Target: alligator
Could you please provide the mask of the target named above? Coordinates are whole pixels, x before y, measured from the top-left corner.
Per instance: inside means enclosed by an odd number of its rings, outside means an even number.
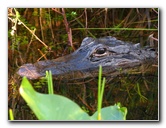
[[[96,77],[98,76],[99,66],[100,64],[103,68],[103,76],[115,76],[119,74],[130,74],[138,72],[143,72],[147,71],[147,69],[158,61],[157,56],[157,52],[152,48],[148,46],[141,48],[140,43],[134,44],[129,42],[125,42],[117,39],[116,38],[111,36],[106,36],[108,37],[104,37],[96,39],[89,37],[84,38],[82,42],[80,47],[77,50],[70,54],[56,59],[50,60],[39,61],[33,64],[31,63],[25,64],[19,68],[18,72],[17,72],[21,77],[25,76],[29,79],[38,79],[45,76],[46,71],[51,71],[54,79],[75,79],[92,77]]]

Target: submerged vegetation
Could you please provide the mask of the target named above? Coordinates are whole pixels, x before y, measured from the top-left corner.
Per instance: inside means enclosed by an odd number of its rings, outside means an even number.
[[[97,38],[105,36],[113,36],[121,40],[136,43],[140,42],[142,46],[149,45],[157,50],[158,48],[158,16],[159,10],[155,8],[87,8],[61,8],[8,8],[8,78],[9,82],[8,87],[8,105],[11,112],[12,108],[12,117],[16,120],[34,120],[36,117],[19,94],[19,88],[21,83],[21,79],[16,73],[17,69],[22,65],[26,63],[33,63],[40,60],[54,59],[67,54],[71,53],[79,47],[82,41],[82,39],[88,36]],[[127,120],[158,120],[158,74],[157,65],[153,65],[157,68],[149,74],[120,76],[113,79],[111,78],[107,78],[104,92],[102,105],[103,107],[112,105],[119,102],[128,109]],[[71,81],[67,80],[63,81],[59,80],[54,80],[54,94],[59,94],[69,98],[75,102],[91,116],[96,110],[98,93],[97,92],[97,83],[98,81],[95,77],[90,79],[85,79],[77,81]],[[43,79],[30,81],[30,82],[36,90],[42,93],[47,93],[51,91],[47,87],[47,81]]]

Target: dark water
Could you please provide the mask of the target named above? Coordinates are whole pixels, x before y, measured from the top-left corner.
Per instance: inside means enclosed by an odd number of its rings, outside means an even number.
[[[158,98],[158,74],[157,70],[154,72],[149,74],[125,75],[120,75],[116,77],[112,78],[105,78],[107,79],[107,83],[105,87],[104,95],[103,100],[103,105],[101,106],[105,107],[110,105],[114,105],[115,103],[119,102],[123,105],[121,106],[127,107],[128,111],[126,120],[158,120],[159,116],[158,111],[159,113]],[[88,78],[90,79],[74,80],[76,81],[66,80],[60,81],[54,80],[54,93],[62,95],[67,97],[71,99],[78,104],[83,109],[91,115],[97,110],[97,78]],[[32,120],[36,119],[35,115],[33,113],[29,108],[21,97],[19,97],[19,98],[15,113],[17,114],[15,119],[28,120]],[[35,89],[39,92],[43,93],[47,93],[47,84],[44,82],[40,80],[33,80],[35,81],[30,81],[32,82]],[[41,87],[41,83],[43,84]],[[40,85],[40,89],[39,87],[38,85]]]

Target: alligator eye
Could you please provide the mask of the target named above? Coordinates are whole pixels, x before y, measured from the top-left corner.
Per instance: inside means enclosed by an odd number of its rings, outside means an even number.
[[[107,54],[107,49],[105,48],[100,48],[96,49],[96,50],[94,54],[96,56],[103,56]]]
[[[106,48],[99,48],[98,50],[97,48],[96,54],[104,54],[106,52]]]

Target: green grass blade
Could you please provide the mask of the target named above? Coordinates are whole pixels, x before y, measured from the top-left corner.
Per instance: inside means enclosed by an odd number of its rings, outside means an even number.
[[[14,120],[14,118],[13,114],[12,109],[9,109],[9,114],[10,120]]]
[[[101,102],[100,100],[101,106],[102,109],[102,102],[103,98],[104,90],[106,80],[107,79],[103,78],[101,90],[100,98]]]
[[[51,71],[46,71],[46,76],[48,84],[48,94],[54,94],[53,85],[52,79],[52,75]]]
[[[98,120],[101,120],[101,83],[102,71],[102,67],[100,64],[99,68],[99,72],[98,81],[98,104],[97,108],[98,114]]]

